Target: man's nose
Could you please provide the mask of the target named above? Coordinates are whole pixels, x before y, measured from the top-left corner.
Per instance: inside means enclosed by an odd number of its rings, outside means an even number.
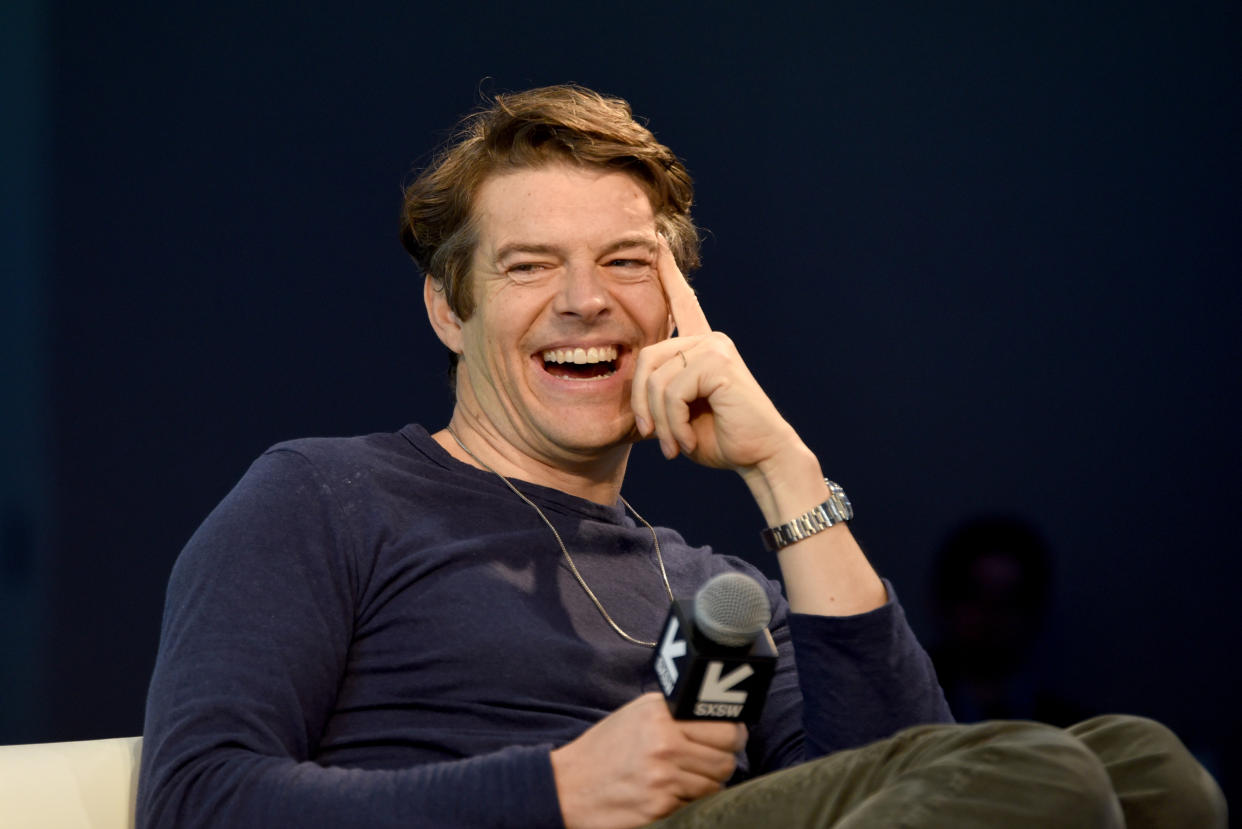
[[[585,319],[592,319],[608,310],[612,303],[612,297],[602,273],[594,263],[568,266],[564,269],[561,283],[554,306],[558,313],[576,316]]]

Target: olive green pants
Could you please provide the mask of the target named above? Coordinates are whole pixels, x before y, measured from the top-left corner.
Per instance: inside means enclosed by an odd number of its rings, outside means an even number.
[[[794,828],[929,827],[1025,829],[1035,827],[1111,829],[1115,827],[1227,827],[1226,806],[1219,787],[1170,730],[1151,719],[1114,715],[1095,718],[1065,730],[1030,722],[1002,721],[970,725],[933,725],[910,728],[889,739],[760,777],[693,803],[653,825],[662,829],[788,827]]]

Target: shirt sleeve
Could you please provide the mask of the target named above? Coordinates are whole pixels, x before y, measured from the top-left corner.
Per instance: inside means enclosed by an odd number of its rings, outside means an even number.
[[[318,740],[332,712],[349,651],[360,580],[357,535],[331,489],[301,454],[280,448],[264,454],[196,532],[177,561],[169,583],[158,655],[147,702],[137,816],[138,827],[272,826],[327,827],[517,827],[562,826],[548,746],[518,746],[473,758],[397,769],[358,769],[322,766],[314,762]]]
[[[918,724],[953,722],[930,659],[913,634],[891,584],[884,582],[891,600],[875,610],[853,616],[831,617],[795,613],[788,616],[802,699],[802,719],[806,760],[891,736],[898,731]]]

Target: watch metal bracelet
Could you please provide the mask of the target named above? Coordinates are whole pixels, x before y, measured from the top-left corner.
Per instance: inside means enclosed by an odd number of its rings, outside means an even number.
[[[769,552],[774,552],[835,525],[852,519],[854,515],[851,503],[841,487],[829,479],[824,480],[830,491],[830,498],[807,512],[783,524],[762,530],[761,535],[764,545]]]

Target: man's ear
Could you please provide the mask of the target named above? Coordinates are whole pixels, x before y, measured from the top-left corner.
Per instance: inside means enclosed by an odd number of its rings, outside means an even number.
[[[441,342],[453,352],[460,355],[463,351],[462,340],[462,322],[449,305],[443,288],[438,286],[431,275],[426,275],[424,286],[424,300],[430,322]]]

